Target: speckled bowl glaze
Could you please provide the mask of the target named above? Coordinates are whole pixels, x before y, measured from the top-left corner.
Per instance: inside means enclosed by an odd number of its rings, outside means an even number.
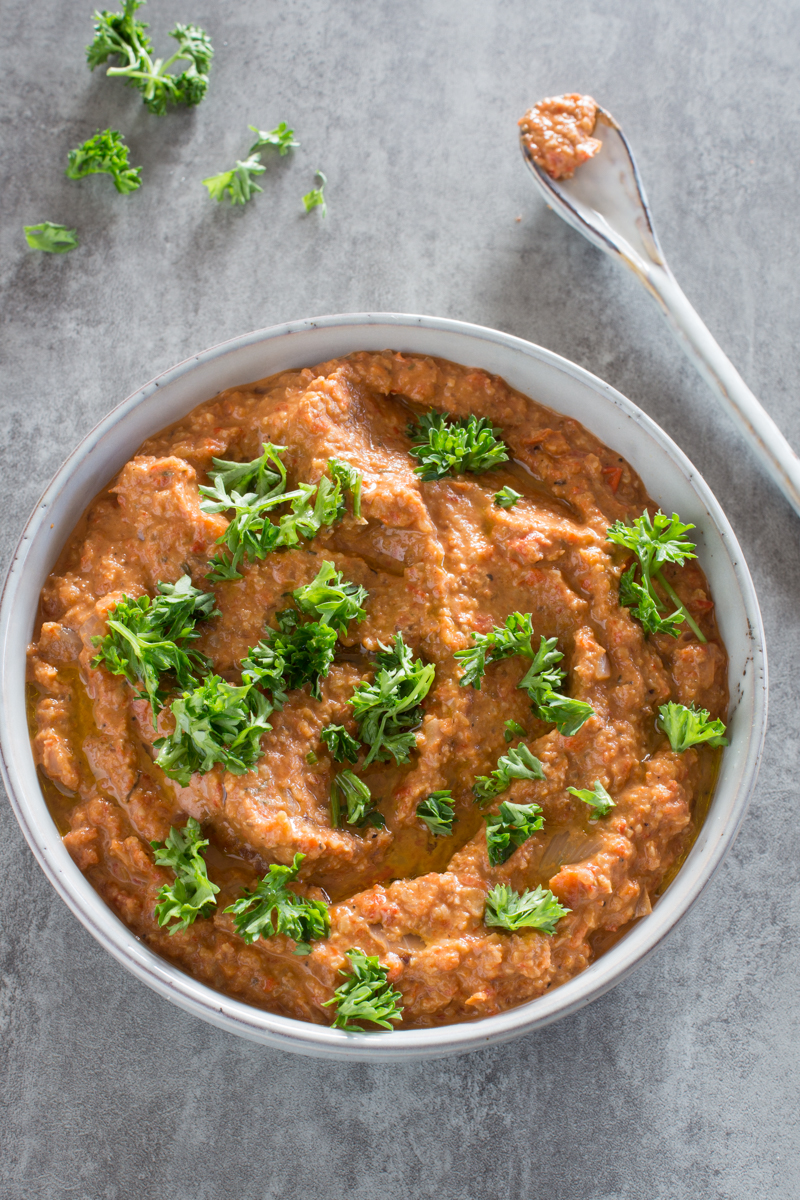
[[[381,313],[340,315],[299,321],[254,332],[204,351],[154,379],[114,409],[77,447],[43,493],[19,541],[5,585],[0,613],[1,686],[0,737],[3,775],[11,802],[26,839],[50,881],[84,926],[128,971],[181,1008],[224,1029],[274,1047],[327,1058],[383,1060],[436,1057],[507,1041],[573,1012],[620,981],[660,943],[701,894],[733,842],[756,780],[766,727],[767,687],[763,626],[753,585],[735,536],[719,504],[685,455],[648,416],[608,385],[572,363],[540,347],[501,332],[434,317]],[[85,507],[145,439],[223,389],[360,350],[389,349],[441,357],[498,374],[519,391],[579,421],[632,464],[657,503],[697,525],[700,558],[717,604],[718,622],[730,656],[730,746],[725,752],[710,813],[683,867],[650,914],[593,965],[554,992],[495,1017],[433,1029],[355,1034],[272,1015],[213,991],[150,951],[107,907],[75,865],[63,845],[42,796],[29,742],[24,699],[26,653],[42,584]]]

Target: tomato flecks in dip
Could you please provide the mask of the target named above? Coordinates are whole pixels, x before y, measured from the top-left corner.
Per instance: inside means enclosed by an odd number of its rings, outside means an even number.
[[[578,94],[567,94],[543,99],[525,113],[518,123],[522,131],[523,138],[535,163],[543,169],[555,180],[572,178],[576,168],[599,152],[603,143],[592,136],[597,121],[597,105],[592,97]]]
[[[404,1027],[431,1026],[492,1015],[539,996],[580,972],[650,905],[687,853],[712,788],[719,753],[704,746],[675,754],[655,723],[658,706],[670,699],[727,714],[726,659],[703,572],[696,561],[664,571],[703,630],[705,645],[690,632],[648,638],[619,599],[619,580],[629,556],[605,539],[612,521],[630,521],[652,505],[632,468],[575,421],[557,415],[481,370],[391,351],[359,354],[224,392],[145,444],[87,510],[44,588],[29,662],[33,746],[53,815],[73,858],[114,912],[150,947],[211,987],[270,1011],[328,1025],[347,949],[378,956],[404,1003]],[[198,648],[225,679],[239,682],[240,662],[287,603],[287,593],[314,578],[325,560],[368,591],[365,621],[349,623],[317,700],[306,687],[292,691],[261,741],[262,757],[245,775],[226,774],[220,763],[182,788],[155,765],[150,707],[124,679],[92,664],[107,612],[123,596],[154,595],[159,581],[175,582],[184,572],[207,591],[207,564],[228,518],[201,511],[198,485],[207,483],[212,456],[243,462],[257,457],[265,440],[284,447],[290,485],[319,480],[330,458],[338,457],[363,471],[362,518],[348,512],[316,537],[243,566],[243,579],[213,585],[220,615],[198,623]],[[374,677],[373,653],[399,631],[415,655],[436,667],[409,762],[372,763],[363,774],[387,827],[332,827],[329,799],[336,764],[319,734],[331,722],[357,732],[349,699],[357,682]],[[514,612],[531,614],[535,636],[555,637],[564,656],[564,693],[592,705],[594,716],[571,738],[535,717],[520,682],[531,661],[516,655],[488,665],[479,689],[461,686],[456,652]],[[305,855],[296,890],[309,898],[330,900],[331,932],[301,958],[286,934],[246,944],[223,909],[256,885],[271,863],[291,863],[296,851]],[[409,452],[408,419],[430,410],[487,417],[501,431],[511,459],[488,472],[421,481]],[[151,845],[192,816],[202,823],[209,877],[221,888],[213,914],[172,935],[153,916],[158,893],[173,873],[156,865]],[[530,928],[511,933],[484,924],[485,895],[499,882],[517,890],[548,887],[569,911],[550,935]],[[504,721],[517,721],[547,778],[518,780],[483,809],[474,803],[472,785],[508,751]],[[505,801],[541,806],[545,824],[499,865],[488,862],[485,816]],[[452,835],[434,838],[416,815],[417,804],[443,788],[452,790],[456,817]],[[592,788],[599,779],[617,805],[601,819],[567,788]],[[507,509],[493,501],[504,486],[522,497]],[[163,734],[173,720],[167,707],[158,719]]]

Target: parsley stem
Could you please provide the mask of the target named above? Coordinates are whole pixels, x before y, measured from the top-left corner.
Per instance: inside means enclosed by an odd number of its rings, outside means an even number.
[[[655,577],[673,602],[683,614],[685,620],[697,637],[700,642],[705,644],[707,640],[685,606],[680,599],[675,591],[663,576],[660,569],[653,573]]]

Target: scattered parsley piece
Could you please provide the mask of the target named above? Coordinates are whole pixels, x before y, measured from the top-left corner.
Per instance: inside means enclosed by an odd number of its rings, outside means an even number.
[[[343,725],[329,725],[321,730],[320,737],[327,747],[335,761],[341,762],[346,760],[352,763],[356,763],[359,756],[359,744],[346,730]]]
[[[146,595],[133,600],[125,595],[108,613],[106,620],[108,631],[107,635],[92,637],[92,643],[100,649],[90,665],[95,669],[103,664],[112,674],[124,676],[132,686],[142,685],[141,697],[150,700],[154,725],[167,694],[159,687],[162,675],[173,674],[180,689],[189,689],[196,683],[195,670],[208,670],[208,660],[197,652],[184,649],[185,644],[199,637],[195,622],[217,615],[214,594],[194,588],[189,575],[182,575],[175,584],[159,583],[157,596],[153,599]]]
[[[310,765],[316,765],[319,761],[318,757],[315,752],[312,750],[306,753],[305,760]]]
[[[480,681],[489,663],[519,654],[537,660],[532,647],[533,632],[531,615],[514,612],[507,617],[503,628],[495,626],[489,634],[472,633],[474,646],[456,652],[454,657],[465,670],[459,682],[461,686],[471,685],[480,691]]]
[[[337,774],[332,781],[330,802],[331,822],[333,828],[338,828],[341,823],[343,803],[346,808],[345,823],[352,825],[363,825],[373,812],[372,799],[368,786],[349,769],[345,769]]]
[[[364,587],[343,580],[334,563],[324,560],[314,580],[294,590],[292,594],[301,612],[307,615],[317,615],[322,623],[329,625],[343,633],[351,620],[364,621],[366,613],[362,605],[369,595]]]
[[[172,827],[163,845],[155,841],[151,842],[156,864],[174,870],[175,883],[163,885],[158,894],[155,914],[161,927],[175,922],[169,930],[170,935],[188,928],[198,916],[207,917],[213,912],[219,887],[208,879],[203,853],[210,843],[203,838],[200,825],[196,819],[190,817],[183,829]]]
[[[433,793],[417,805],[416,813],[418,818],[426,825],[429,831],[434,837],[451,835],[453,830],[454,816],[454,801],[450,790],[441,790]]]
[[[506,861],[516,849],[531,837],[533,833],[543,828],[543,819],[541,807],[535,804],[521,805],[506,801],[501,803],[499,813],[485,815],[487,850],[489,861],[492,865],[499,865]]]
[[[354,518],[361,518],[361,494],[363,478],[362,472],[350,464],[335,458],[328,460],[328,466],[332,479],[340,484],[343,493],[348,491],[352,500]]]
[[[236,930],[247,944],[252,944],[261,937],[265,938],[278,934],[286,935],[302,945],[327,937],[330,927],[328,905],[322,901],[307,899],[290,890],[287,885],[295,879],[305,855],[296,852],[291,865],[273,864],[252,893],[246,889],[242,897],[223,911],[234,915]]]
[[[320,699],[321,679],[327,675],[334,657],[337,633],[331,626],[318,622],[299,624],[297,614],[290,609],[276,614],[279,629],[267,629],[266,637],[250,650],[248,657],[242,662],[247,678],[257,683],[259,687],[272,693],[274,707],[281,707],[285,701],[287,692],[310,683],[313,697]]]
[[[397,763],[407,761],[416,741],[414,730],[421,722],[423,715],[421,704],[431,687],[435,676],[434,666],[413,658],[412,651],[404,642],[402,634],[396,633],[391,649],[381,645],[381,651],[376,657],[377,670],[373,683],[362,682],[357,685],[350,700],[359,728],[359,737],[362,743],[370,747],[363,766],[375,760],[386,762],[392,756]]]
[[[76,229],[69,229],[63,225],[47,221],[32,225],[23,227],[24,232],[28,246],[32,249],[52,253],[65,253],[79,246]]]
[[[509,486],[504,486],[501,490],[494,494],[494,502],[496,506],[508,509],[514,506],[522,497],[522,495]]]
[[[91,71],[115,57],[120,65],[107,68],[107,75],[122,77],[141,92],[146,107],[155,115],[164,115],[168,103],[183,103],[190,106],[200,103],[207,91],[209,71],[214,51],[208,35],[198,26],[179,24],[168,34],[179,43],[176,52],[165,60],[152,58],[152,44],[146,33],[148,25],[135,19],[135,13],[144,0],[124,0],[124,11],[120,13],[94,12],[94,40],[87,48],[87,62]],[[177,62],[185,62],[189,65],[178,74],[172,74],[168,69]]]
[[[615,805],[615,803],[599,779],[595,780],[593,789],[578,789],[568,786],[567,791],[594,809],[596,817],[606,816]]]
[[[684,620],[702,643],[707,640],[675,591],[664,577],[661,568],[668,562],[683,565],[686,560],[696,558],[695,544],[684,537],[695,525],[683,523],[674,512],[670,518],[659,510],[653,518],[646,509],[630,526],[619,520],[606,530],[608,540],[631,551],[636,555],[641,576],[641,585],[633,581],[637,563],[622,576],[620,587],[620,603],[632,609],[633,614],[642,624],[646,633],[665,633],[674,637],[679,637],[679,626]],[[676,607],[676,612],[664,618],[660,616],[665,607],[652,584],[656,580]]]
[[[170,705],[176,724],[174,733],[155,741],[154,746],[159,752],[155,761],[166,774],[187,787],[193,773],[206,774],[218,761],[233,774],[242,775],[254,766],[261,754],[261,735],[271,728],[268,719],[273,707],[262,693],[249,682],[237,687],[214,675],[210,675],[192,690],[186,692]]]
[[[273,147],[278,148],[280,156],[286,156],[291,149],[300,147],[300,143],[294,140],[294,131],[288,127],[287,122],[281,122],[277,127],[269,131],[263,131],[252,125],[247,127],[257,135],[257,140],[251,147],[249,153],[251,155],[261,150]]]
[[[482,804],[502,793],[510,786],[512,779],[544,780],[545,776],[541,763],[523,743],[498,759],[497,768],[488,776],[478,776],[473,786],[473,791],[477,802]]]
[[[531,927],[549,935],[554,933],[557,922],[571,910],[562,906],[551,891],[540,886],[532,890],[527,890],[521,895],[505,884],[498,884],[487,895],[484,921],[487,927],[495,926],[514,932],[522,928]]]
[[[332,1027],[367,1033],[357,1021],[368,1021],[390,1030],[390,1022],[402,1020],[402,993],[392,990],[388,982],[388,972],[376,956],[368,956],[358,949],[350,949],[345,955],[350,961],[350,974],[345,967],[338,973],[347,977],[345,982],[336,990],[332,999],[324,1003],[328,1006],[336,1004],[336,1015]]]
[[[111,175],[116,189],[120,194],[128,194],[138,189],[141,185],[141,167],[129,167],[128,162],[129,148],[125,145],[119,132],[111,129],[107,129],[90,138],[79,147],[69,152],[66,174],[69,178],[77,180],[96,173],[107,173]]]
[[[514,720],[506,720],[504,723],[505,727],[504,738],[506,743],[510,743],[515,737],[523,737],[527,733],[523,726]]]
[[[251,154],[245,161],[237,160],[234,168],[206,178],[202,181],[212,199],[221,202],[226,196],[232,205],[248,203],[255,193],[264,191],[255,181],[255,177],[267,169],[260,163],[260,154]]]
[[[472,415],[461,419],[452,419],[446,414],[431,411],[409,428],[409,436],[418,441],[408,452],[420,462],[414,470],[423,481],[436,480],[448,475],[465,472],[480,473],[495,467],[509,457],[503,442],[499,438],[500,430],[493,427],[490,420]]]
[[[720,719],[711,720],[709,712],[694,706],[688,707],[678,703],[672,702],[660,706],[657,727],[667,734],[673,752],[681,753],[693,745],[706,744],[712,747],[728,746],[728,741],[724,735],[727,728]]]
[[[320,178],[322,182],[320,187],[314,188],[303,196],[303,202],[306,214],[316,207],[321,207],[322,211],[322,216],[325,217],[327,212],[327,207],[324,192],[325,187],[328,181],[324,173],[320,171],[316,171],[315,176]]]

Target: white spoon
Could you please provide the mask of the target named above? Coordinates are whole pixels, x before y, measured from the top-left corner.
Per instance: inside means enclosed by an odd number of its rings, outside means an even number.
[[[634,158],[621,128],[609,113],[598,107],[597,125],[592,135],[603,142],[602,150],[577,168],[573,179],[555,181],[534,162],[521,135],[522,154],[548,204],[569,224],[599,248],[631,269],[659,306],[687,356],[732,415],[770,475],[800,516],[800,459],[718,345],[677,284],[659,244]]]

